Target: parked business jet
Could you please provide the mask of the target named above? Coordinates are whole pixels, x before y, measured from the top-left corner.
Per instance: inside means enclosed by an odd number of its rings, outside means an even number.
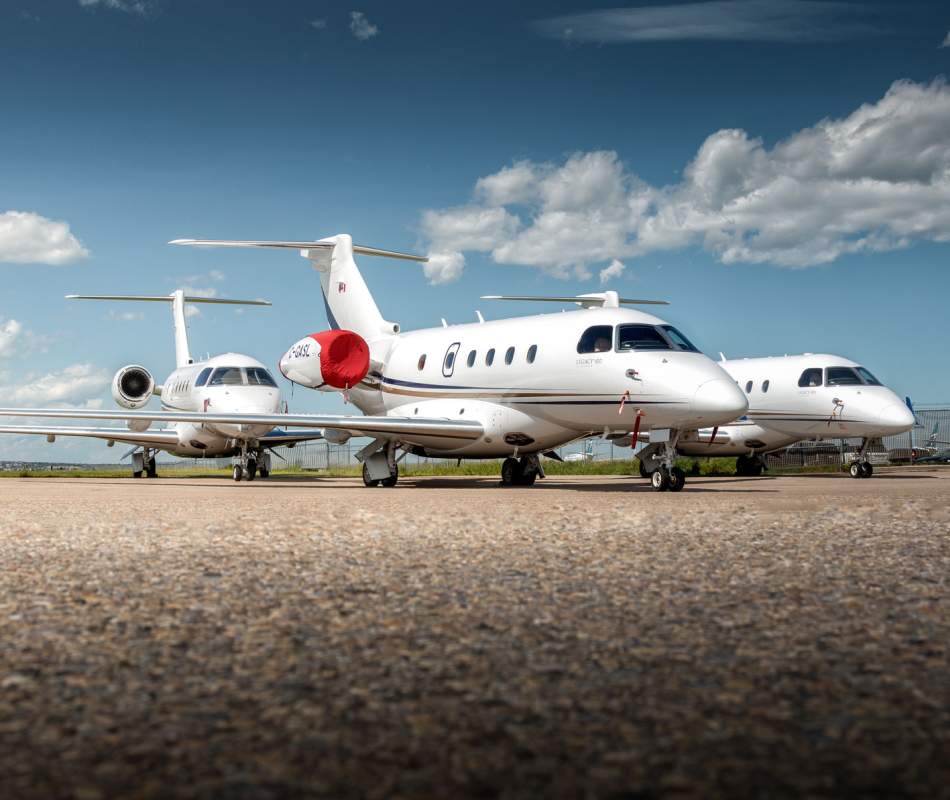
[[[760,475],[764,466],[763,456],[802,440],[837,438],[862,438],[862,447],[849,469],[853,478],[868,478],[874,471],[867,454],[870,444],[882,437],[909,431],[915,423],[913,412],[898,395],[884,385],[866,368],[851,360],[830,354],[806,354],[790,356],[726,360],[719,362],[749,397],[748,414],[725,426],[704,428],[681,435],[677,450],[687,456],[737,456],[737,473],[741,475]],[[641,474],[647,475],[655,465],[653,455],[661,449],[652,445],[640,452]]]
[[[299,250],[318,272],[332,331],[298,340],[280,360],[280,371],[292,381],[317,389],[338,389],[326,380],[328,363],[349,363],[348,353],[364,345],[370,350],[367,368],[345,388],[349,398],[366,416],[288,415],[209,410],[205,413],[170,411],[147,415],[149,419],[236,426],[275,425],[322,428],[329,441],[342,442],[355,435],[373,438],[359,453],[366,485],[394,485],[398,478],[398,459],[408,452],[432,457],[503,458],[502,484],[529,485],[544,474],[538,455],[588,434],[649,431],[655,443],[663,442],[651,484],[658,491],[683,489],[686,474],[673,464],[680,432],[730,422],[745,412],[748,400],[726,371],[697,350],[682,333],[662,319],[621,305],[660,302],[620,299],[615,291],[559,298],[501,298],[577,303],[582,310],[402,332],[398,324],[384,320],[355,263],[354,253],[421,261],[425,258],[353,245],[350,235],[342,234],[313,242],[279,242],[187,239],[173,243],[202,246],[269,247]],[[113,412],[81,410],[45,414],[77,418],[108,418]],[[36,415],[30,409],[0,409],[0,415]],[[315,338],[333,333],[336,337],[321,342]]]
[[[163,450],[182,458],[234,456],[233,478],[253,480],[256,474],[266,479],[271,469],[269,448],[322,438],[320,433],[291,433],[275,428],[276,423],[249,425],[204,421],[203,415],[209,412],[278,415],[282,406],[281,393],[272,375],[262,363],[246,355],[227,353],[197,362],[190,357],[184,313],[185,303],[269,306],[268,301],[195,297],[178,290],[167,296],[70,295],[67,299],[162,302],[172,304],[176,352],[176,368],[160,386],[156,384],[150,372],[143,366],[131,365],[120,368],[112,381],[112,394],[117,404],[129,412],[105,412],[100,416],[127,421],[127,428],[97,428],[22,426],[0,426],[0,433],[45,435],[51,443],[59,436],[76,436],[103,439],[111,446],[116,442],[132,444],[132,472],[134,477],[157,477],[155,454]],[[161,398],[162,410],[197,412],[200,420],[178,421],[163,430],[152,429],[150,424],[160,416],[147,411],[134,413],[146,405],[154,394]],[[75,417],[59,409],[41,409],[29,414],[38,417]]]

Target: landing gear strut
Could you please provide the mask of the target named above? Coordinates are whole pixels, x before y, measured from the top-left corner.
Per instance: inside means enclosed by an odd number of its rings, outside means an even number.
[[[398,483],[399,471],[396,456],[397,444],[391,441],[376,440],[357,454],[357,458],[363,461],[362,476],[364,485],[368,487],[382,486],[388,488],[394,487]]]
[[[868,449],[871,443],[871,439],[863,438],[861,448],[857,456],[850,466],[849,471],[852,478],[860,479],[861,478],[870,478],[873,474],[873,467],[867,455]]]
[[[134,478],[140,478],[143,474],[149,478],[157,478],[157,467],[155,457],[152,450],[148,448],[143,448],[141,452],[134,453],[132,456],[132,474]]]
[[[233,457],[232,464],[233,464],[232,475],[235,481],[247,480],[252,482],[258,473],[260,460],[260,476],[265,479],[269,474],[269,455],[264,454],[260,451],[250,451],[247,441],[241,441],[239,453]]]
[[[660,462],[656,469],[649,475],[653,489],[660,492],[665,491],[679,492],[684,488],[686,481],[686,473],[680,468],[675,466],[676,446],[680,432],[671,430],[669,439],[660,445],[660,452],[654,456],[655,460]],[[642,474],[644,470],[644,459],[640,460]]]

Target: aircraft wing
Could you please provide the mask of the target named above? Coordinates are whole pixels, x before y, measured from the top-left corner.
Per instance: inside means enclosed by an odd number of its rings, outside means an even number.
[[[32,425],[12,426],[0,426],[0,434],[25,435],[72,436],[94,438],[123,443],[156,447],[177,445],[180,440],[174,431],[151,431],[137,432],[122,428],[86,428],[63,426],[36,426]]]
[[[124,421],[138,419],[155,421],[260,426],[273,426],[283,428],[310,428],[348,431],[351,435],[387,439],[426,437],[457,439],[461,441],[479,439],[483,433],[482,423],[472,420],[456,420],[444,418],[344,415],[310,415],[242,413],[190,412],[157,410],[136,412],[81,409],[35,409],[1,408],[0,417],[17,417],[120,420]]]
[[[267,447],[274,447],[288,445],[292,446],[296,444],[309,441],[320,440],[325,438],[322,432],[304,433],[292,433],[287,431],[275,430],[260,439],[261,444]]]

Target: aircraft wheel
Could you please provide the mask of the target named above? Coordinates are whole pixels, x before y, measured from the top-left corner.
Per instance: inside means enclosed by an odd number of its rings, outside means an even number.
[[[269,470],[262,467],[258,470],[258,474],[261,479],[265,479],[269,477]]]
[[[528,472],[522,472],[518,478],[517,485],[529,487],[534,485],[537,478],[537,473],[532,470]]]
[[[873,466],[868,462],[863,462],[861,465],[861,478],[870,478],[873,474]]]
[[[859,478],[863,477],[863,471],[859,462],[852,462],[849,469],[849,472],[852,478]]]
[[[388,488],[394,487],[398,481],[398,466],[394,466],[394,473],[387,478],[383,479],[379,482],[381,486]]]
[[[133,478],[141,478],[144,472],[140,471],[133,471],[132,474]]]
[[[669,483],[669,491],[678,492],[684,488],[686,480],[686,475],[684,471],[678,467],[673,467],[670,472]]]
[[[745,456],[738,456],[736,459],[735,475],[740,476],[747,476],[748,472],[747,460]]]
[[[516,459],[509,457],[504,460],[501,469],[501,481],[503,485],[508,486],[516,485],[521,477],[521,465]]]
[[[758,477],[762,475],[764,469],[763,464],[756,460],[749,465],[749,469],[748,474],[751,476]]]
[[[639,473],[642,478],[649,479],[652,473],[647,469],[643,460],[639,460]]]
[[[670,474],[665,467],[661,466],[651,474],[650,478],[653,489],[659,492],[667,491],[670,487]]]
[[[242,480],[243,476],[243,470],[240,465],[236,464],[233,468],[232,473],[234,481],[238,482]]]
[[[257,473],[257,463],[255,459],[251,458],[252,459],[248,459],[247,466],[245,470],[245,479],[248,481],[253,481]]]
[[[364,462],[362,469],[362,476],[365,487],[375,487],[379,485],[379,481],[371,479],[369,473],[368,467]]]
[[[146,476],[149,478],[157,478],[157,468],[156,463],[154,458],[150,458],[146,463]]]

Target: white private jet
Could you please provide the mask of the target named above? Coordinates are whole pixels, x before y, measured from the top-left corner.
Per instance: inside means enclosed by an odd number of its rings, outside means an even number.
[[[155,454],[162,450],[182,458],[234,456],[233,478],[253,480],[256,474],[266,479],[271,467],[269,448],[322,438],[320,433],[289,433],[276,428],[276,423],[253,425],[212,423],[201,420],[179,421],[162,430],[151,429],[151,423],[162,416],[148,411],[134,412],[145,406],[153,395],[161,396],[162,411],[198,412],[199,418],[208,412],[278,415],[282,407],[281,393],[273,377],[262,363],[246,355],[227,353],[197,362],[190,357],[184,313],[185,303],[269,306],[269,301],[195,297],[178,290],[168,296],[72,295],[67,299],[160,302],[171,303],[173,316],[176,352],[176,368],[161,385],[157,385],[149,371],[141,365],[129,365],[117,370],[112,383],[112,394],[117,404],[128,412],[101,412],[97,417],[127,421],[127,428],[96,428],[25,426],[0,426],[0,433],[45,435],[51,443],[60,435],[104,439],[111,448],[116,442],[132,444],[132,472],[134,477],[157,477]],[[57,409],[36,409],[29,416],[46,417],[76,417],[75,413]]]
[[[690,456],[737,456],[737,473],[741,475],[760,475],[764,465],[762,456],[803,440],[838,438],[862,438],[862,447],[849,469],[853,478],[868,478],[874,472],[868,456],[869,445],[880,438],[910,430],[915,422],[913,411],[892,390],[885,386],[866,368],[851,360],[832,354],[807,354],[790,356],[723,360],[719,362],[750,398],[747,414],[725,426],[705,428],[682,435],[676,447],[680,453]],[[652,457],[661,447],[652,445],[640,452],[641,474],[647,475],[655,465]]]
[[[664,444],[651,480],[656,491],[683,489],[686,474],[673,464],[680,431],[724,424],[746,412],[747,400],[732,378],[665,320],[620,305],[659,302],[620,299],[616,292],[557,298],[492,298],[540,300],[579,304],[584,310],[487,321],[406,332],[383,318],[354,261],[354,253],[421,261],[425,258],[353,245],[350,235],[342,234],[317,241],[177,240],[173,243],[201,246],[260,247],[299,250],[319,274],[331,330],[304,338],[291,347],[279,362],[283,375],[296,382],[316,389],[339,389],[327,376],[352,372],[353,351],[368,345],[369,363],[363,374],[342,388],[365,416],[327,415],[286,415],[209,411],[205,413],[169,411],[141,415],[147,419],[235,426],[321,427],[329,441],[342,442],[355,435],[373,438],[359,453],[366,485],[394,485],[397,480],[399,451],[435,457],[470,458],[503,458],[502,484],[531,485],[543,472],[539,455],[592,432],[637,434],[642,428]],[[79,418],[110,418],[114,411],[45,411],[43,415]],[[37,416],[33,409],[0,409],[0,415]]]

